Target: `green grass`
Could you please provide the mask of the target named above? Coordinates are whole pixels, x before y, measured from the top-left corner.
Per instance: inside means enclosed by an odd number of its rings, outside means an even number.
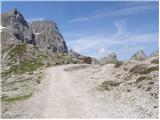
[[[17,101],[25,100],[29,98],[34,94],[32,93],[30,93],[30,94],[22,96],[10,97],[5,98],[1,98],[2,103],[3,102],[7,102],[11,103]]]
[[[17,57],[18,56],[19,57],[23,56],[26,52],[26,44],[21,44],[17,45],[9,52],[10,58]]]
[[[7,70],[1,73],[2,77],[4,77],[8,75],[15,74],[22,74],[26,72],[29,72],[34,71],[43,66],[44,65],[41,61],[37,60],[31,61],[28,60],[24,61],[18,65],[14,65],[12,66]]]
[[[17,83],[22,83],[30,80],[31,79],[33,78],[26,78],[24,79],[20,79],[22,80],[15,81],[4,83],[2,84],[5,85],[13,85]]]

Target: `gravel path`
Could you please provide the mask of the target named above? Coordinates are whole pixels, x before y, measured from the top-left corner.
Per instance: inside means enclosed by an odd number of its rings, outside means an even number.
[[[116,117],[113,110],[110,110],[111,106],[111,105],[108,104],[107,106],[93,96],[88,90],[88,85],[85,83],[88,81],[83,81],[79,79],[77,79],[77,74],[74,74],[74,72],[68,72],[63,70],[67,67],[66,66],[60,66],[56,67],[50,68],[49,69],[45,71],[45,74],[44,79],[39,87],[39,91],[37,91],[31,99],[25,103],[24,108],[24,110],[28,109],[24,113],[24,118],[86,118],[107,117]],[[71,67],[76,65],[69,65],[68,67]]]
[[[44,72],[44,77],[39,87],[32,97],[28,100],[23,103],[23,118],[151,118],[157,116],[157,111],[153,112],[152,104],[148,104],[147,102],[153,102],[149,99],[145,97],[143,93],[135,89],[134,88],[135,92],[125,93],[127,92],[122,92],[121,87],[111,90],[113,91],[107,92],[98,91],[94,88],[102,82],[101,79],[106,78],[104,79],[109,79],[113,78],[112,74],[112,66],[105,66],[101,68],[97,67],[96,69],[92,66],[84,67],[84,65],[64,65],[62,66],[52,67],[48,69]],[[120,94],[119,89],[121,92]]]

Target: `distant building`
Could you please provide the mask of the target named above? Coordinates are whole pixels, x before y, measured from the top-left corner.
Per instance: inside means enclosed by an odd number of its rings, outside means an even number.
[[[91,57],[84,57],[83,59],[82,57],[82,62],[87,64],[91,64],[92,62],[92,61]]]

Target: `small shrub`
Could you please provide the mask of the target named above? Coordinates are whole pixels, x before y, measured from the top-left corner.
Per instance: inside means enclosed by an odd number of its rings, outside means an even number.
[[[37,82],[37,84],[40,84],[41,82],[42,81],[38,79]]]
[[[146,76],[140,76],[136,81],[136,83],[140,82],[144,80],[151,80],[153,78]]]
[[[159,59],[155,59],[150,62],[154,64],[159,64]]]
[[[30,72],[34,71],[39,68],[43,66],[44,65],[41,61],[35,60],[33,61],[24,61],[22,62],[18,65],[14,65],[12,66],[7,70],[1,73],[2,77],[4,77],[8,75],[11,75],[12,73],[15,74],[22,74],[26,72]]]
[[[141,88],[143,86],[141,85],[140,85],[136,88]]]
[[[157,106],[153,106],[153,108],[157,108]]]
[[[137,73],[139,74],[140,73],[144,70],[147,69],[147,66],[143,64],[138,64],[140,65],[136,65],[129,70],[129,72],[134,74]]]
[[[122,74],[118,74],[114,77],[118,77]]]
[[[151,89],[153,88],[149,87],[145,90],[147,91],[151,91]]]
[[[159,99],[159,94],[155,93],[151,93],[149,94],[157,99],[158,97]]]
[[[154,84],[154,82],[148,82],[148,84]]]
[[[130,88],[129,90],[128,88],[127,92],[131,92]]]
[[[106,81],[102,83],[99,87],[105,90],[110,90],[112,88],[110,87],[115,87],[119,85],[121,83],[119,82],[110,81]]]

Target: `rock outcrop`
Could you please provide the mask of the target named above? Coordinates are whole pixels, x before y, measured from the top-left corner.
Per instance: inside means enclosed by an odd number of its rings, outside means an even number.
[[[140,50],[140,51],[133,55],[130,59],[130,60],[143,61],[147,58],[147,57],[143,50]]]
[[[1,25],[4,29],[2,30],[1,39],[2,49],[8,45],[15,44],[24,43],[33,44],[35,45],[34,35],[30,29],[28,24],[26,20],[24,18],[22,14],[16,9],[12,9],[11,11],[1,14]]]
[[[101,64],[106,64],[110,63],[113,64],[117,63],[118,60],[117,59],[116,53],[112,52],[113,53],[108,54],[108,56],[101,59],[100,60]]]
[[[151,57],[155,57],[159,56],[159,50],[158,50],[154,52],[153,52],[149,55],[149,59]]]
[[[36,37],[35,36],[35,40],[37,45],[38,46],[46,50],[48,50],[52,52],[60,54],[64,53],[68,53],[68,50],[65,42],[62,35],[61,34],[57,26],[57,24],[52,21],[48,21],[46,20],[44,21],[33,21],[30,25],[31,28]]]
[[[68,51],[69,56],[77,58],[79,58],[86,57],[78,53],[71,49]]]

